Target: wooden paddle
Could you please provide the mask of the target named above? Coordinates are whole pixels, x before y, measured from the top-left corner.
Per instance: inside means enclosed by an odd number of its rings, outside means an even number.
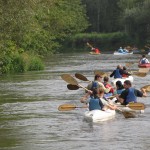
[[[69,90],[78,90],[80,87],[76,85],[68,84],[67,87]]]
[[[75,77],[83,81],[87,81],[92,82],[90,81],[83,75],[79,73],[75,73]]]
[[[135,63],[131,62],[129,62],[125,64],[126,67],[130,67]]]
[[[73,104],[63,104],[59,106],[58,109],[60,111],[68,111],[73,110],[77,108],[87,108],[87,106],[77,106]]]
[[[135,103],[130,103],[127,105],[125,106],[128,107],[134,110],[144,110],[145,109],[145,105],[142,103],[139,102]]]
[[[139,68],[138,72],[147,73],[148,73],[150,69],[148,68]]]
[[[91,91],[79,84],[78,83],[76,79],[74,78],[69,74],[64,74],[60,76],[62,77],[61,78],[68,83],[74,85],[76,85],[84,89],[88,92],[89,92]]]
[[[147,73],[143,72],[133,72],[132,75],[135,75],[139,77],[144,77],[148,74]]]
[[[87,106],[77,106],[73,104],[63,104],[59,106],[58,109],[60,111],[68,111],[73,110],[77,108],[87,108]],[[116,109],[118,110],[123,114],[125,118],[134,118],[135,116],[134,112],[135,114],[135,111],[124,111],[118,108]]]
[[[103,77],[108,76],[108,74],[104,72],[96,70],[94,72],[95,75],[98,74]]]
[[[87,44],[86,42],[87,46],[90,46],[88,47],[93,48],[93,46],[87,42]]]
[[[145,92],[150,92],[150,85],[147,85],[143,87],[142,86],[141,90],[144,89],[147,91]]]

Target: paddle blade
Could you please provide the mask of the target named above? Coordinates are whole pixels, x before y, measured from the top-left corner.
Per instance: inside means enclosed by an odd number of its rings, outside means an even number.
[[[144,73],[148,73],[150,69],[148,68],[139,68],[139,72]]]
[[[89,81],[85,76],[79,73],[75,73],[75,77],[83,81]]]
[[[108,76],[107,73],[95,70],[94,73],[95,75],[98,74],[103,77]]]
[[[71,104],[62,104],[64,105],[60,105],[58,108],[59,111],[68,111],[73,110],[77,107],[75,105]]]
[[[128,111],[122,111],[122,115],[123,114],[125,118],[135,118],[136,116],[136,112]]]
[[[70,84],[68,84],[67,87],[69,90],[78,90],[79,88],[79,86]]]
[[[150,92],[150,85],[147,85],[143,87],[140,89],[145,89],[147,91],[145,92]]]
[[[134,110],[144,110],[145,109],[145,105],[142,103],[130,103],[127,105],[126,106]]]
[[[129,67],[133,65],[135,63],[129,62],[124,65],[127,67]]]
[[[78,85],[78,82],[69,74],[65,74],[61,75],[61,78],[68,83],[74,85]]]
[[[147,74],[148,73],[142,72],[133,72],[133,76],[134,75],[141,77],[145,77]]]

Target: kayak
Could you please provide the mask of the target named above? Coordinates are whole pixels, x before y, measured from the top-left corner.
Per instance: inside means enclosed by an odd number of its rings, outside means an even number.
[[[116,51],[115,50],[114,55],[126,55],[133,54],[133,52],[120,52]]]
[[[134,110],[128,107],[124,106],[120,106],[122,105],[118,106],[119,109],[126,113],[127,117],[130,118],[135,118],[139,116],[139,115],[144,113],[144,110]],[[120,112],[119,111],[119,113],[120,113]]]
[[[116,82],[119,81],[121,81],[123,85],[125,80],[129,80],[129,81],[133,82],[133,76],[129,76],[126,78],[117,78],[112,80],[111,83],[114,85],[112,86],[116,86]]]
[[[139,64],[138,67],[141,68],[150,68],[150,63],[145,63],[147,64]]]
[[[115,110],[112,110],[108,109],[104,111],[100,110],[98,110],[86,111],[84,115],[85,120],[95,122],[96,123],[97,122],[101,122],[109,120],[114,118],[116,113]]]
[[[89,52],[91,55],[100,55],[101,53]]]
[[[132,50],[133,54],[141,54],[145,53],[145,50]]]

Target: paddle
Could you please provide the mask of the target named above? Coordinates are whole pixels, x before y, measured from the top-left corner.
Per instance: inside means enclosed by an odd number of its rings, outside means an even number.
[[[67,87],[69,90],[78,90],[80,87],[76,85],[68,84]]]
[[[145,105],[142,103],[139,102],[135,103],[130,103],[127,105],[125,106],[128,107],[134,110],[144,110],[145,109]]]
[[[147,73],[148,73],[150,69],[148,68],[139,68],[138,72]]]
[[[69,74],[64,74],[60,76],[62,77],[61,78],[68,83],[74,85],[76,85],[84,89],[89,92],[91,91],[79,84],[78,83],[76,79],[74,78]]]
[[[108,76],[108,74],[104,72],[96,70],[94,72],[95,75],[98,74],[103,77]]]
[[[131,62],[129,62],[124,65],[127,67],[129,67],[133,65],[135,63]]]
[[[133,72],[130,74],[135,75],[139,77],[144,77],[148,74],[144,72]]]
[[[145,92],[150,92],[150,85],[147,85],[143,87],[140,89],[145,89],[147,91]]]
[[[93,48],[93,46],[87,42],[87,44],[86,42],[87,46],[90,46],[88,47]]]
[[[60,111],[68,111],[73,110],[77,108],[87,108],[87,106],[77,106],[73,104],[63,104],[59,106],[58,109]],[[134,112],[135,113],[134,111],[124,111],[118,108],[116,109],[118,110],[123,114],[125,118],[134,118],[135,116]]]
[[[75,77],[83,81],[89,81],[85,76],[79,73],[75,73]],[[91,81],[90,80],[90,82],[91,82]]]
[[[77,108],[87,108],[87,106],[77,106],[73,104],[63,104],[59,106],[58,109],[60,111],[68,111],[73,110]]]

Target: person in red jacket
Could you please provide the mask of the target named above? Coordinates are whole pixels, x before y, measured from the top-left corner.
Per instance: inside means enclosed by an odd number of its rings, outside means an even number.
[[[104,84],[105,88],[111,88],[109,92],[110,93],[114,93],[114,90],[112,86],[111,85],[110,83],[109,85],[109,77],[105,76],[103,80],[104,80]]]
[[[92,48],[91,50],[96,53],[100,53],[100,50],[97,48]]]

